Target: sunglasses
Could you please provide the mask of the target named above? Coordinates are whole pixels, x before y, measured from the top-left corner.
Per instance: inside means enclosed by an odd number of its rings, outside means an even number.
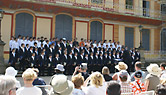
[[[17,87],[13,88],[8,91],[16,91],[17,89]]]

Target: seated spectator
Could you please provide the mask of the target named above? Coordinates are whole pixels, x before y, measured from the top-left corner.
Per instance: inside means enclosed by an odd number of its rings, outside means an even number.
[[[156,95],[166,95],[166,85],[161,85],[161,84],[157,86],[155,91]]]
[[[120,81],[120,83],[119,83],[121,86],[121,93],[129,93],[133,91],[133,88],[131,87],[129,82],[127,82],[128,74],[129,73],[125,70],[121,70],[119,75]]]
[[[16,95],[16,90],[17,86],[16,88],[16,82],[15,78],[8,76],[0,76],[0,95]]]
[[[24,71],[22,75],[24,83],[24,87],[19,88],[16,93],[18,94],[16,95],[42,95],[42,93],[41,89],[32,85],[32,84],[34,80],[34,78],[35,80],[37,76],[35,72],[30,68],[28,69],[25,71]]]
[[[110,81],[106,91],[106,95],[121,95],[121,88],[120,84],[119,84],[115,81],[111,81],[111,83]]]
[[[120,71],[122,70],[127,70],[128,68],[128,66],[123,62],[119,62],[117,66],[116,64],[115,68],[119,70],[119,72],[116,73],[112,76],[113,80],[117,80],[115,81],[120,82],[119,75]],[[131,79],[129,74],[128,73],[128,78],[127,80],[129,83],[130,79]]]
[[[141,70],[141,67],[142,63],[140,62],[136,62],[135,65],[135,70],[136,70],[131,76],[131,81],[135,81],[135,78],[134,77],[136,72],[138,71],[142,73],[142,76],[141,81],[144,82],[145,76],[145,72]]]
[[[53,88],[53,90],[51,94],[52,95],[72,95],[72,92],[74,88],[74,84],[70,81],[66,79],[68,78],[64,75],[54,75],[52,79],[50,80],[50,84]]]
[[[146,68],[149,73],[146,77],[145,80],[146,78],[145,83],[145,88],[147,91],[154,90],[155,90],[156,86],[160,83],[160,80],[158,76],[161,74],[161,70],[157,64],[151,64]]]
[[[81,63],[80,67],[78,66],[76,67],[74,72],[73,75],[76,75],[77,73],[81,73],[85,80],[89,77],[89,74],[87,72],[88,67],[87,69],[87,63]]]
[[[33,82],[32,84],[35,86],[36,85],[46,85],[45,81],[41,78],[38,77],[39,71],[38,69],[33,68],[33,71],[36,73],[37,77]],[[47,93],[44,87],[39,87],[42,91],[42,95],[47,95]]]
[[[111,81],[112,80],[112,76],[110,76],[110,72],[108,68],[109,67],[104,66],[106,67],[103,67],[102,72],[104,78],[106,82]]]
[[[84,83],[85,88],[82,90],[84,91],[86,95],[106,95],[105,91],[106,93],[106,84],[104,83],[104,79],[102,74],[99,72],[95,72],[91,74],[90,77],[87,78]],[[90,86],[87,87],[89,80],[90,82]]]
[[[131,85],[133,89],[133,91],[135,95],[139,95],[141,92],[145,92],[145,87],[144,83],[142,83],[140,79],[142,78],[142,72],[139,71],[135,72],[134,76],[135,80],[135,81],[131,83]]]
[[[166,66],[166,63],[162,63],[161,62],[160,67],[162,71],[160,77],[161,81],[162,80],[166,78],[166,68],[165,70]]]
[[[45,81],[41,78],[37,77],[33,82],[33,85],[46,85]],[[36,74],[38,76],[39,72],[40,71],[36,68],[37,69],[33,68],[33,70]]]
[[[84,83],[84,79],[82,75],[80,74],[78,74],[72,77],[72,82],[73,82],[75,87],[72,93],[72,95],[84,95],[86,94],[82,91],[81,87]]]
[[[22,87],[21,86],[20,82],[14,77],[16,76],[18,71],[16,70],[12,67],[8,67],[5,72],[5,76],[10,76],[14,78],[15,78],[16,82],[16,87],[18,88]]]
[[[59,64],[58,64],[55,69],[55,73],[58,74],[63,74],[65,70],[63,65]]]

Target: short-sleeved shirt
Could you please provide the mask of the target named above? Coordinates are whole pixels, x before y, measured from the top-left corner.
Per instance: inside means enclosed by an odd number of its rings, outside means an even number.
[[[35,87],[22,87],[20,88],[16,91],[16,95],[42,95],[42,92],[40,88],[33,86]]]
[[[72,95],[85,95],[85,94],[81,89],[77,89],[75,88],[72,93]]]
[[[133,89],[134,95],[138,95],[142,92],[145,92],[145,87],[144,83],[143,83],[139,80],[135,80],[135,81],[130,83]]]
[[[149,85],[147,90],[150,91],[151,90],[155,90],[157,85],[161,84],[160,83],[160,80],[158,76],[150,74],[148,74],[145,79],[148,80],[149,80]]]

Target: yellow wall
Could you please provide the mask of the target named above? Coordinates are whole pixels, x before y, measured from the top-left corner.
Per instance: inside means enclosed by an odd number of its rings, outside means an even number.
[[[135,45],[136,48],[140,46],[140,32],[138,27],[135,27],[135,43],[134,41]]]
[[[113,0],[105,0],[105,7],[108,8],[113,8]]]
[[[50,38],[50,33],[51,29],[50,31],[51,25],[51,20],[49,19],[41,18],[37,18],[37,35],[35,36],[39,37],[43,36],[44,37]]]
[[[113,40],[113,26],[111,25],[105,25],[105,40]]]
[[[120,25],[119,28],[119,42],[123,45],[125,45],[125,26]]]
[[[9,51],[9,44],[11,33],[11,18],[12,20],[11,15],[4,15],[4,18],[2,20],[2,33],[1,31],[2,35],[2,42],[3,40],[6,44],[4,47],[4,51]]]
[[[124,13],[126,9],[125,4],[126,4],[125,1],[127,0],[119,0],[119,12],[120,12]]]
[[[81,38],[87,39],[87,30],[88,26],[87,28],[87,23],[83,22],[76,22],[76,37],[78,40],[79,42]]]

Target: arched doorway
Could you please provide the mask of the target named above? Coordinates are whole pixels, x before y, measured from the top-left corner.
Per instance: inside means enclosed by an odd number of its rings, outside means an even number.
[[[98,21],[92,21],[90,25],[90,39],[92,40],[101,41],[102,39],[102,23]]]
[[[161,49],[162,51],[166,51],[166,28],[164,28],[163,30],[162,28],[161,35]]]
[[[29,37],[33,36],[33,16],[31,14],[27,13],[23,13],[25,12],[16,14],[16,18],[15,33],[16,38],[18,35],[26,36],[30,36]]]
[[[66,38],[68,40],[72,40],[72,32],[73,22],[73,18],[71,16],[63,14],[59,14],[61,15],[57,15],[56,17],[55,32],[55,37],[62,38]]]

